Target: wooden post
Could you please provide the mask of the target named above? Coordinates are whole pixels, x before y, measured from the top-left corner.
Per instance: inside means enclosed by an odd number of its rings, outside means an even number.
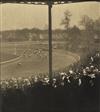
[[[48,34],[49,40],[48,38],[49,44],[49,78],[51,83],[52,77],[52,2],[49,0],[48,3]]]

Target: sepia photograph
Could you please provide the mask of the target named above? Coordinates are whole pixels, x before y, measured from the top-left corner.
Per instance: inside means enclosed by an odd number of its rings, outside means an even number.
[[[100,112],[100,4],[99,0],[90,1],[86,0],[1,0],[0,3],[0,112]]]

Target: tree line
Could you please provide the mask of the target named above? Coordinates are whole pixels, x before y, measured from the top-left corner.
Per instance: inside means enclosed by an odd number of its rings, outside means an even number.
[[[71,19],[72,15],[70,11],[66,10],[64,14],[64,17],[62,21],[61,20],[61,25],[65,26],[64,27],[64,29],[57,29],[53,30],[53,40],[59,40],[66,41],[66,49],[70,49],[74,51],[75,50],[80,48],[81,49],[86,49],[90,50],[93,45],[95,49],[96,48],[99,46],[95,46],[100,43],[100,17],[96,19],[93,19],[87,15],[84,15],[80,18],[79,25],[75,25],[71,26],[70,23],[71,23]],[[7,31],[4,31],[0,32],[1,37],[0,40],[8,42],[19,41],[26,41],[30,40],[34,41],[39,40],[48,40],[48,29],[44,29],[42,30],[38,28],[31,28],[33,29],[23,28],[25,29],[19,29]]]
[[[75,50],[81,48],[81,50],[88,50],[89,52],[93,50],[93,49],[97,49],[99,48],[100,40],[100,17],[96,19],[93,19],[87,15],[83,15],[80,19],[79,24],[79,26],[74,25],[72,26],[70,25],[71,21],[71,15],[72,17],[71,11],[70,13],[67,9],[64,14],[64,18],[61,23],[61,25],[63,25],[66,30],[68,36],[69,37],[65,39],[67,40],[66,42],[67,44],[66,45],[67,49],[70,49],[74,51]]]

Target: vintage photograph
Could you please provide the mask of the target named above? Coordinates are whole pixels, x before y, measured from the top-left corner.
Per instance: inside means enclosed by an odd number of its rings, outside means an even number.
[[[91,1],[81,0],[83,1],[73,0],[2,0],[0,3],[0,112],[100,112],[100,1]]]

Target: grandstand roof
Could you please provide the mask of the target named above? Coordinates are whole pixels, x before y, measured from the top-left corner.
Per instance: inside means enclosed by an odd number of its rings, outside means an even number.
[[[69,3],[82,2],[95,1],[100,1],[98,0],[1,0],[0,3],[17,3],[28,4],[32,4],[39,5],[37,4],[44,5],[48,4],[48,2],[50,2],[55,5],[58,4],[64,4]]]

